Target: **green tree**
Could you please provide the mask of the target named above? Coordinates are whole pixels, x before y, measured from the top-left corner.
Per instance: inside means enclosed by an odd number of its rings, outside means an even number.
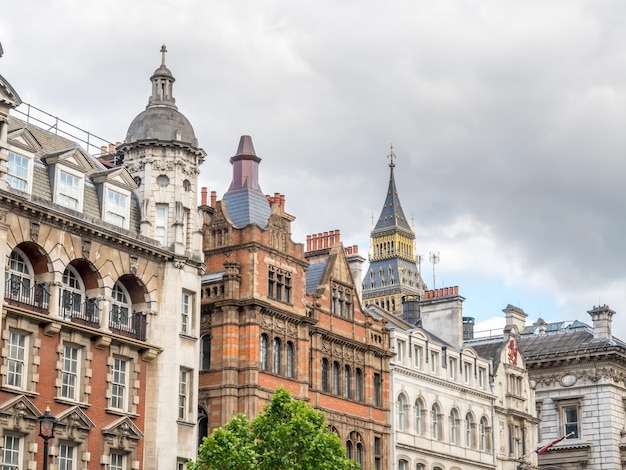
[[[315,410],[307,403],[295,400],[289,392],[282,387],[277,390],[258,416],[250,422],[244,414],[235,415],[224,427],[217,429],[205,439],[199,450],[197,461],[186,464],[189,470],[353,470],[358,470],[360,466],[347,457],[338,436],[327,429],[324,413]]]

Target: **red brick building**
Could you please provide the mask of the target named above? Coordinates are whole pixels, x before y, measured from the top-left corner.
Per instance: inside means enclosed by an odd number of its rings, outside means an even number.
[[[202,281],[201,314],[201,359],[199,378],[199,436],[225,423],[238,411],[254,417],[277,387],[282,386],[326,413],[329,424],[345,443],[348,454],[361,463],[363,469],[388,468],[390,432],[389,415],[389,364],[388,333],[382,322],[364,314],[361,308],[357,288],[345,250],[338,236],[309,237],[306,254],[302,244],[291,241],[291,223],[295,218],[285,211],[285,196],[278,194],[267,198],[260,189],[258,176],[259,162],[249,136],[242,136],[235,156],[231,158],[234,180],[220,202],[212,192],[209,203],[203,194],[205,274]]]

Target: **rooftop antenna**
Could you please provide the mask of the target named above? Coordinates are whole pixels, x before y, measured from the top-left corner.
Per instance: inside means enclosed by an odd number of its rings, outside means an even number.
[[[430,262],[432,263],[433,279],[433,289],[437,288],[436,287],[435,265],[439,263],[440,259],[439,251],[435,252],[430,252],[429,254]]]
[[[421,276],[421,265],[423,257],[422,255],[418,254],[417,253],[416,259],[418,267],[418,270]]]

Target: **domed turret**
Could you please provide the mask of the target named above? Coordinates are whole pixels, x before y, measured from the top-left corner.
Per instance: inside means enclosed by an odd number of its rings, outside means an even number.
[[[144,141],[158,141],[177,142],[197,148],[198,144],[192,125],[183,114],[179,112],[172,94],[175,78],[165,64],[165,57],[166,49],[164,44],[161,48],[162,58],[162,64],[151,77],[152,85],[152,94],[146,109],[134,119],[129,127],[126,138],[126,144]]]

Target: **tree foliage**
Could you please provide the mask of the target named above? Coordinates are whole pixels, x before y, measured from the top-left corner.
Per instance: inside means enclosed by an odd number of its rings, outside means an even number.
[[[324,413],[315,410],[307,403],[296,400],[283,388],[279,388],[258,416],[250,422],[244,414],[235,415],[228,423],[205,438],[199,450],[197,461],[186,465],[189,470],[326,470],[357,470],[360,466],[347,457],[338,436],[327,429]]]

